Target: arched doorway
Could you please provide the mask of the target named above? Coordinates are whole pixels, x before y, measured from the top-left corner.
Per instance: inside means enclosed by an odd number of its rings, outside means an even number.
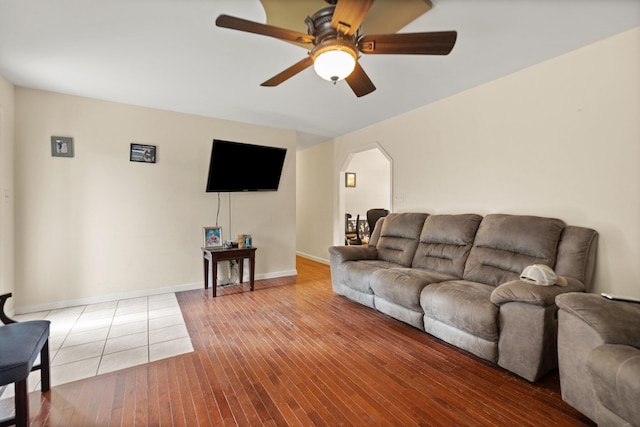
[[[392,158],[376,143],[374,146],[366,147],[359,151],[351,153],[347,156],[340,170],[341,176],[339,180],[340,193],[340,215],[343,231],[346,226],[345,215],[350,214],[353,221],[360,215],[360,220],[366,220],[366,211],[373,208],[383,208],[392,211]],[[355,178],[354,182],[347,182],[347,173],[351,174]]]

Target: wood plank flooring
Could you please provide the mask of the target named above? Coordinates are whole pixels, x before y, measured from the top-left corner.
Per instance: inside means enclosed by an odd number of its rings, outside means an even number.
[[[296,277],[257,281],[254,292],[240,292],[239,287],[220,289],[218,298],[211,297],[211,291],[195,290],[176,294],[196,351],[188,354],[55,387],[48,393],[30,393],[32,426],[438,426],[574,426],[593,425],[589,420],[561,400],[557,371],[533,384],[431,337],[425,333],[332,293],[328,266],[298,257]],[[12,402],[0,402],[0,418],[12,412]]]

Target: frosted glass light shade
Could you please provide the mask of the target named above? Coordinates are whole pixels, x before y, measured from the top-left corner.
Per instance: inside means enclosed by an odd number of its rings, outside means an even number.
[[[344,50],[335,49],[337,50],[329,50],[321,53],[314,59],[314,68],[317,74],[324,79],[330,81],[339,81],[349,76],[355,67],[356,60],[352,54]]]

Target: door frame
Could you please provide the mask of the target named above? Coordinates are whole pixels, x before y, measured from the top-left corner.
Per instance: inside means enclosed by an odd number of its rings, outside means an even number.
[[[346,153],[339,167],[337,183],[338,187],[338,211],[337,224],[334,228],[334,245],[344,245],[344,228],[345,230],[344,220],[346,212],[345,205],[346,190],[344,184],[344,176],[353,157],[359,153],[376,149],[389,161],[389,182],[390,186],[389,203],[389,208],[392,213],[394,211],[393,202],[394,199],[393,194],[393,178],[394,174],[393,163],[393,159],[385,149],[377,142],[370,144],[358,148]]]

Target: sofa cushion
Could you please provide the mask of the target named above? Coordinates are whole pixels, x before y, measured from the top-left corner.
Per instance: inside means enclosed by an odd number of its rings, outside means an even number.
[[[462,214],[458,215],[431,215],[425,220],[417,249],[411,266],[442,273],[459,278],[462,278],[466,261],[472,246],[477,229],[482,219],[481,215],[471,214]]]
[[[602,406],[629,422],[640,421],[640,350],[634,347],[623,345],[606,344],[595,348],[589,354],[587,361],[587,369],[591,377],[595,394]]]
[[[376,271],[382,269],[387,269],[401,266],[397,264],[384,261],[372,260],[367,260],[365,261],[348,261],[337,266],[341,279],[341,283],[346,286],[364,293],[373,294],[370,284],[371,275]]]
[[[424,270],[408,268],[396,268],[392,269],[375,271],[372,275],[370,281],[371,288],[376,296],[383,298],[388,301],[404,307],[418,312],[422,312],[420,301],[420,295],[423,288],[431,283],[455,279],[455,277],[436,272]]]
[[[557,260],[554,270],[559,275],[567,277],[572,277],[583,283],[587,292],[590,289],[594,274],[598,233],[594,230],[589,228],[567,225],[563,230],[558,247]]]
[[[538,217],[500,214],[492,214],[486,216],[481,222],[466,264],[463,279],[496,286],[502,283],[518,279],[520,274],[525,267],[532,264],[545,264],[553,268],[556,262],[558,243],[565,224],[560,219]]]
[[[498,307],[490,302],[490,296],[494,286],[463,280],[455,280],[446,282],[434,283],[424,287],[420,296],[420,303],[426,317],[428,317],[488,341],[497,342],[499,336],[498,317]]]
[[[367,244],[375,247],[380,237],[381,229],[384,222],[384,217],[380,218],[379,218],[375,225],[373,230],[370,230],[370,236]]]
[[[392,213],[385,217],[384,221],[380,230],[380,236],[376,245],[378,255],[378,259],[397,264],[406,267],[410,266],[417,247],[421,231],[428,214],[424,213]]]

